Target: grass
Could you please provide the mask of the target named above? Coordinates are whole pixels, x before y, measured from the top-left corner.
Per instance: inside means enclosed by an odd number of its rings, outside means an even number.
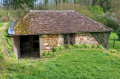
[[[2,25],[4,24],[0,22],[0,27],[4,26]]]
[[[7,29],[10,24],[10,22],[0,22],[0,73],[0,75],[2,71],[1,71],[3,68],[1,66],[3,63],[1,63],[5,56],[5,54],[6,52],[6,55],[11,56],[12,56],[12,45],[8,37],[7,36],[8,32],[7,34]],[[1,79],[1,78],[0,77],[0,79]]]
[[[15,59],[10,60],[6,59],[7,60],[4,65],[4,66],[6,69],[5,74],[0,78],[17,79],[22,79],[20,78],[27,79],[98,79],[96,78],[105,79],[119,79],[120,77],[120,58],[113,56],[108,53],[107,54],[104,50],[96,49],[71,49],[67,50],[60,52],[60,54],[53,58],[49,60],[39,60],[35,61],[31,60],[13,60]]]
[[[2,75],[0,71],[0,79],[119,79],[120,77],[120,53],[111,53],[107,50],[97,49],[67,49],[63,51],[59,51],[57,55],[53,58],[45,59],[33,60],[23,59],[19,60],[15,59],[9,57],[2,60],[2,64],[0,63],[2,67]],[[7,44],[6,40],[4,37],[4,35],[6,35],[5,29],[0,29],[0,42],[2,42],[2,44],[0,44],[1,51],[4,52],[4,50]],[[110,39],[110,49],[112,49],[112,47],[114,36],[117,40],[117,37],[115,33],[112,33]],[[120,51],[120,41],[116,40],[115,49],[119,51]]]
[[[110,49],[114,49],[113,48],[114,37],[116,39],[115,44],[114,50],[115,49],[120,52],[120,40],[119,42],[118,37],[114,31],[112,34],[111,32],[110,40],[109,41],[109,45]]]
[[[1,52],[5,52],[8,51],[6,52],[11,53],[12,52],[11,47],[12,49],[12,44],[8,37],[7,36],[8,32],[7,29],[9,25],[10,27],[10,22],[4,22],[0,24],[4,25],[0,27],[0,54]]]

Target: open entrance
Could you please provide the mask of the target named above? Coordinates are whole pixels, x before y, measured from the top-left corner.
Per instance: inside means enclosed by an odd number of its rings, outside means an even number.
[[[37,35],[33,36],[20,36],[20,46],[21,58],[39,58],[40,57],[39,50],[39,36]]]
[[[75,34],[64,34],[64,43],[65,45],[70,44],[74,44],[75,42]]]

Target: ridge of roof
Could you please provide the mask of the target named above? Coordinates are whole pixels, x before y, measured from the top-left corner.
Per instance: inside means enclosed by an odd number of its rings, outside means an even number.
[[[29,12],[75,12],[75,10],[32,10]]]

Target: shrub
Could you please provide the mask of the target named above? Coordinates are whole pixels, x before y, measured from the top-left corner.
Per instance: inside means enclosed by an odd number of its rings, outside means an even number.
[[[83,45],[83,48],[90,48],[92,47],[88,44],[83,44],[82,46],[81,44],[81,48]]]
[[[113,49],[109,51],[112,53],[118,53],[117,50]]]
[[[68,50],[69,49],[72,49],[74,47],[71,45],[67,45]]]
[[[80,48],[80,45],[76,44],[72,46],[75,48]]]
[[[59,46],[61,47],[54,47],[53,50],[54,52],[58,52],[57,51],[65,49],[65,47],[63,46]]]
[[[118,28],[118,30],[116,32],[118,36],[119,41],[120,39],[120,28]]]
[[[59,49],[59,47],[54,47],[53,50],[55,52],[57,52]]]
[[[59,48],[58,46],[59,50],[62,50],[66,48],[64,46],[60,46]]]
[[[88,9],[93,13],[99,14],[103,14],[104,13],[103,8],[102,8],[98,5],[96,6],[87,6]]]
[[[98,46],[97,44],[97,48],[104,49],[104,48],[100,43]]]
[[[43,58],[48,58],[52,57],[54,53],[52,52],[44,52],[43,54]]]
[[[72,46],[75,48],[91,48],[91,46],[87,44],[79,45],[76,44]]]
[[[97,48],[97,45],[92,45],[92,48]]]

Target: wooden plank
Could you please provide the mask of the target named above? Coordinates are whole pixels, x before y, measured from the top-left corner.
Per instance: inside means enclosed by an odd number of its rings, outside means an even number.
[[[70,44],[70,38],[68,33],[67,37],[68,35],[68,44]]]

